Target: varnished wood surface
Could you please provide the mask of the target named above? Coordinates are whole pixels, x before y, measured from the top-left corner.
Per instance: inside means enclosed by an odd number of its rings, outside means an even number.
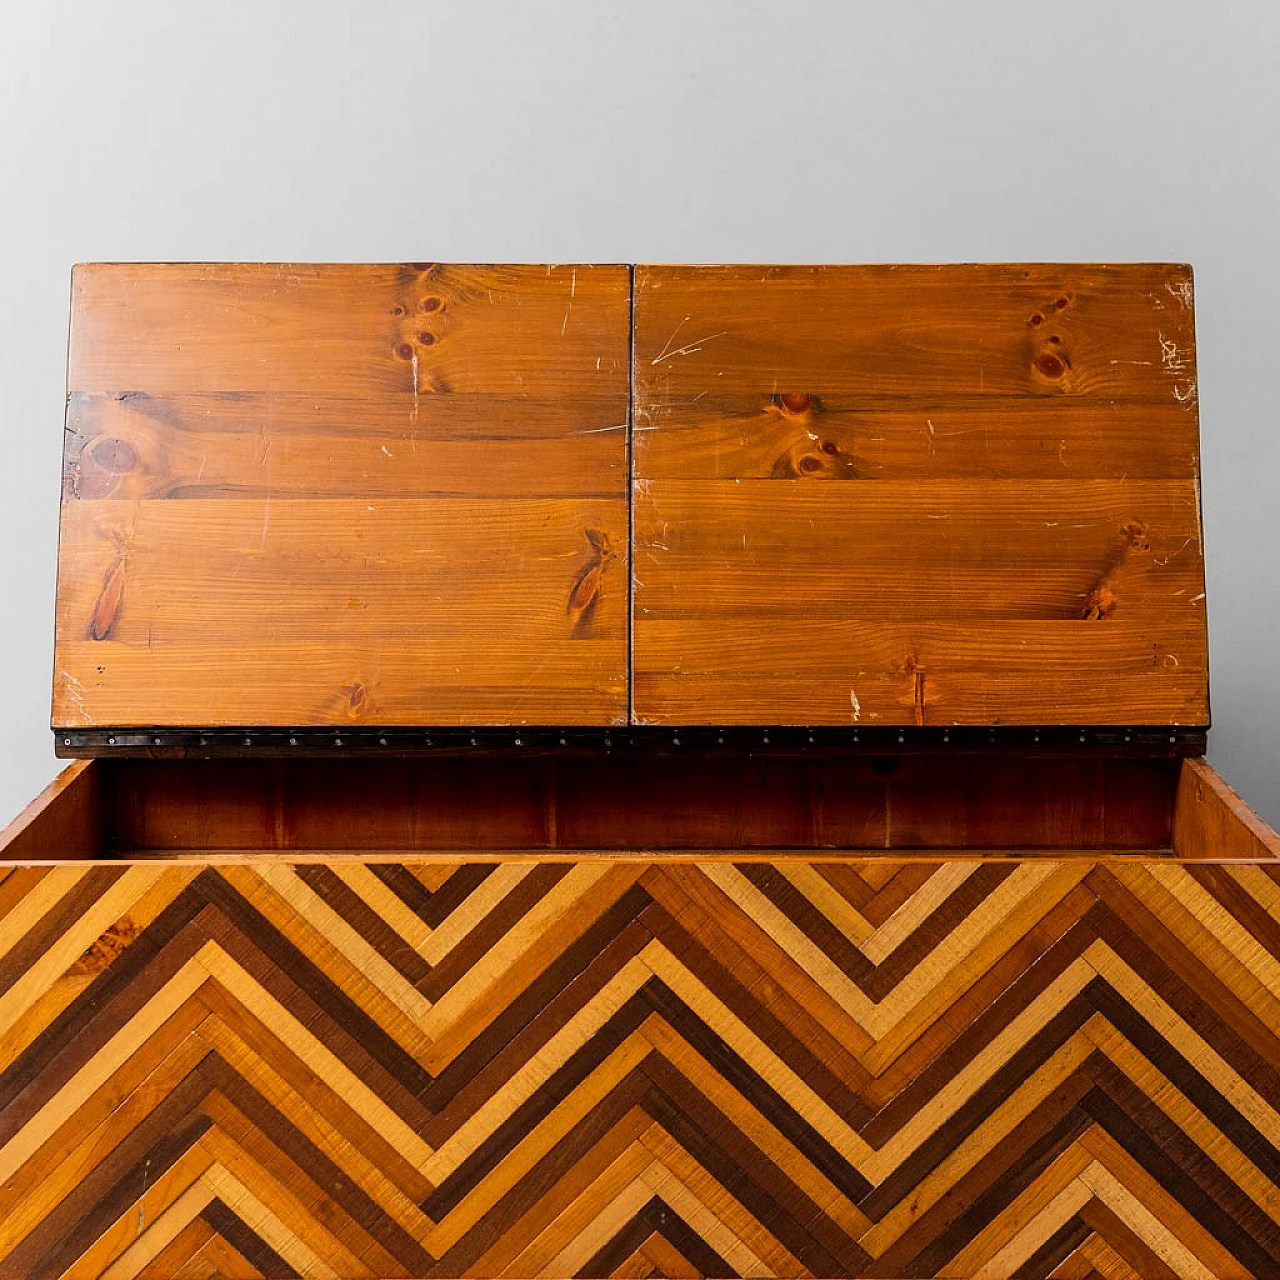
[[[55,726],[115,725],[613,723],[627,716],[627,452],[629,272],[625,267],[134,265],[80,266],[74,281],[54,704]]]
[[[1180,856],[1195,857],[1210,852],[1215,855],[1251,859],[1280,858],[1280,835],[1266,824],[1207,762],[1201,759],[1185,760],[1179,772],[1172,828],[1173,847]]]
[[[101,853],[108,838],[108,823],[104,800],[103,769],[94,760],[83,760],[69,765],[20,813],[0,830],[0,854],[10,859],[49,857],[69,858],[94,857]]]
[[[1280,871],[1274,859],[1223,868],[1162,861],[818,862],[782,858],[768,864],[722,862],[293,864],[276,860],[212,867],[153,864],[5,868],[0,887],[0,1275],[25,1279],[208,1275],[337,1277],[634,1275],[828,1277],[1268,1277],[1280,1269],[1280,987]]]
[[[508,851],[558,850],[589,855],[686,850],[975,850],[990,854],[1075,851],[1119,852],[1170,849],[1178,760],[948,755],[891,758],[721,755],[620,755],[609,756],[478,756],[431,759],[99,760],[93,766],[93,783],[101,799],[93,836],[102,852],[202,853],[206,849]],[[11,857],[74,857],[81,845],[61,842],[62,825],[27,832]]]
[[[638,722],[836,724],[1207,723],[1208,709],[1191,280],[1182,266],[774,267],[637,267],[635,284],[634,419],[634,712]]]

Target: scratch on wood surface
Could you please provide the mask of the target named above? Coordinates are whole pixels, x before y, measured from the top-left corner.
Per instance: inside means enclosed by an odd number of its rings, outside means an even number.
[[[652,364],[656,365],[665,360],[681,355],[689,355],[702,350],[704,345],[719,337],[724,336],[729,331],[719,331],[696,340],[692,343],[670,351],[653,360]]]
[[[849,694],[849,698],[852,711],[852,720],[856,722],[860,720],[861,714],[861,708],[860,701],[857,696],[855,690],[851,688]]]
[[[622,423],[604,427],[585,429],[569,433],[570,435],[581,436],[607,433],[626,429],[626,424]]]
[[[410,424],[416,424],[419,410],[419,356],[415,347],[411,357],[411,373],[413,385],[413,405],[410,415]]]
[[[1179,278],[1173,281],[1166,282],[1166,291],[1172,296],[1179,301],[1184,310],[1191,310],[1194,302],[1194,288],[1191,280],[1186,278]]]
[[[69,672],[64,669],[59,672],[64,684],[64,692],[67,699],[74,704],[77,713],[86,724],[94,724],[93,718],[84,705],[84,689],[81,681]]]
[[[1153,563],[1162,566],[1167,565],[1170,561],[1181,553],[1194,540],[1188,537],[1179,548],[1168,556],[1163,558],[1153,558]]]
[[[385,444],[380,447],[380,452],[390,459],[394,457],[394,455]]]
[[[662,350],[657,357],[652,360],[651,364],[655,365],[665,358],[667,354],[684,324],[691,320],[691,315],[686,315],[680,322]]]
[[[136,1234],[141,1235],[145,1225],[145,1195],[149,1180],[150,1158],[147,1158],[144,1165],[142,1191],[139,1201],[138,1216]]]
[[[1185,359],[1180,355],[1177,344],[1169,339],[1168,340],[1162,332],[1157,335],[1161,349],[1161,359],[1164,366],[1170,373],[1179,374],[1185,370],[1186,366]]]
[[[264,498],[264,507],[260,541],[260,546],[265,546],[268,534],[270,518],[271,498],[269,494]]]

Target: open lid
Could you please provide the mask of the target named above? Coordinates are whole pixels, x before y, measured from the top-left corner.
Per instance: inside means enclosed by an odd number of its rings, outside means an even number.
[[[1191,276],[1184,266],[704,267],[217,265],[83,265],[74,273],[53,717],[63,755],[128,729],[130,746],[163,741],[163,731],[418,729],[455,726],[801,726],[923,739],[956,726],[1206,726],[1208,702]]]
[[[974,726],[1203,726],[1209,722],[1192,283],[1184,265],[637,267],[634,290],[634,714],[641,722],[851,726],[863,728]]]
[[[80,265],[73,277],[53,712],[55,730],[261,726],[608,724],[627,714],[627,442],[630,270],[625,266],[132,265]]]

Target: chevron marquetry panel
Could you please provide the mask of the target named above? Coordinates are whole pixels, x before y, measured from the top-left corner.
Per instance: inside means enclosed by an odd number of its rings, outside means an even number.
[[[0,1274],[7,1277],[798,1276],[1277,1277],[1280,1268],[1280,867],[1115,861],[627,862],[129,864],[14,868],[0,874]]]

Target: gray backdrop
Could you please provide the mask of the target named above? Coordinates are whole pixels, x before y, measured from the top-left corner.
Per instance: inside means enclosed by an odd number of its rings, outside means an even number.
[[[1271,822],[1280,821],[1280,656],[1277,652],[1280,480],[1275,378],[1280,259],[1274,247],[1280,203],[1280,5],[1273,0],[1078,0],[1055,4],[1016,0],[770,0],[544,0],[416,0],[411,4],[260,0],[0,0],[0,232],[5,304],[0,309],[0,677],[0,825],[55,773],[48,719],[68,277],[76,259],[659,261],[1185,260],[1195,264],[1214,721],[1210,758]]]

